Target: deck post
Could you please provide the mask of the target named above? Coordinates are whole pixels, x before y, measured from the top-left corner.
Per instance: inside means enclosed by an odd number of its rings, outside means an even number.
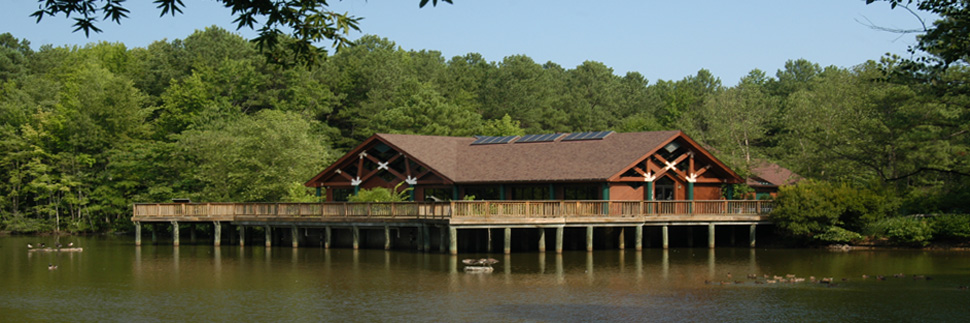
[[[546,247],[545,228],[540,227],[539,230],[539,243],[538,248],[539,252],[543,253],[546,252]]]
[[[487,238],[487,242],[486,249],[487,253],[491,253],[492,251],[492,241],[491,228],[487,228],[486,230]]]
[[[152,224],[151,226],[152,236],[152,243],[155,244],[157,243],[157,231],[158,227],[156,224]]]
[[[272,247],[272,228],[269,226],[264,226],[265,239],[264,243],[265,247]]]
[[[217,221],[215,221],[214,223],[213,221],[214,229],[214,240],[213,242],[215,247],[217,247],[221,246],[221,234],[222,230],[221,223]]]
[[[564,227],[560,226],[556,228],[556,252],[557,254],[561,254],[563,250],[563,241]]]
[[[329,249],[331,245],[332,237],[332,230],[330,226],[325,226],[325,234],[324,245],[325,249]]]
[[[293,248],[298,248],[299,246],[299,231],[297,227],[295,226],[291,226],[291,244]]]
[[[239,245],[240,247],[244,247],[246,243],[246,227],[241,225],[238,227],[239,241]]]
[[[662,246],[665,250],[669,248],[668,229],[668,225],[663,225],[662,228]]]
[[[134,222],[135,226],[135,245],[137,246],[141,246],[141,233],[142,229],[141,226],[141,222]]]
[[[510,254],[511,250],[511,228],[507,227],[505,228],[504,229],[504,254]]]
[[[358,251],[359,247],[360,232],[358,226],[354,225],[352,227],[353,245],[353,249]]]
[[[618,249],[621,250],[625,250],[625,227],[621,227],[619,228],[620,230],[618,240]]]
[[[756,244],[756,234],[755,236],[756,230],[756,224],[751,224],[749,230],[749,240],[750,240],[749,244],[751,248],[755,248]]]
[[[438,226],[439,230],[439,252],[441,253],[445,253],[447,249],[446,250],[447,230],[442,226]]]
[[[458,243],[457,228],[454,226],[448,226],[449,232],[449,251],[451,255],[457,255],[458,251]]]
[[[430,252],[431,249],[430,228],[427,224],[422,224],[423,230],[423,251],[428,252]]]
[[[586,241],[586,249],[589,253],[593,251],[593,239],[594,227],[592,226],[587,226]]]
[[[384,249],[386,250],[390,250],[391,248],[391,237],[389,225],[385,225],[384,228],[384,232],[385,242]]]
[[[423,251],[423,238],[424,240],[423,226],[419,224],[416,227],[416,232],[417,236],[416,237],[417,241],[416,242],[416,246],[415,246],[417,251]]]
[[[693,232],[693,228],[690,226],[686,226],[687,232],[687,243],[688,247],[693,247],[694,245]]]
[[[643,247],[643,226],[638,224],[635,229],[635,250],[638,251],[642,251]]]
[[[708,247],[712,249],[715,248],[715,226],[713,223],[709,223],[711,224],[708,224]]]
[[[172,221],[173,229],[173,246],[179,246],[179,226],[177,221]]]

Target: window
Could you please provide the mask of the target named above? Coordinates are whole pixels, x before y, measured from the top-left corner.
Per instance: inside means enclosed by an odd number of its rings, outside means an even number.
[[[512,187],[511,192],[511,200],[545,200],[549,199],[549,186],[521,186],[519,187]]]
[[[566,200],[600,200],[600,193],[597,185],[575,185],[573,186],[563,186],[563,198]]]

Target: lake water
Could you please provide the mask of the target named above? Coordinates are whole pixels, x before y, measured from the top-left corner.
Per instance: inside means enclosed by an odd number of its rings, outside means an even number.
[[[183,245],[177,248],[164,244],[136,247],[130,237],[59,237],[61,243],[75,242],[84,252],[29,252],[26,243],[54,244],[55,237],[0,237],[0,322],[43,321],[406,321],[662,321],[966,321],[970,311],[970,291],[958,287],[970,285],[970,252],[901,250],[834,252],[810,249],[763,249],[734,248],[656,249],[553,253],[481,254],[452,256],[401,251],[239,246]],[[500,261],[492,274],[464,273],[460,258],[492,256]],[[833,277],[833,283],[756,283],[746,275],[755,274],[764,282],[763,276]],[[928,275],[931,279],[914,279],[915,275]]]

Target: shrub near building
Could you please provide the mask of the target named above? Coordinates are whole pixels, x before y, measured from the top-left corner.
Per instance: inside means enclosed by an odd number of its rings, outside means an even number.
[[[795,185],[782,187],[776,200],[776,207],[772,214],[771,219],[784,234],[797,239],[804,243],[808,243],[816,239],[831,242],[848,242],[843,240],[852,240],[866,225],[895,214],[900,204],[892,195],[866,188],[853,186],[843,183],[835,183],[811,180],[805,180]]]

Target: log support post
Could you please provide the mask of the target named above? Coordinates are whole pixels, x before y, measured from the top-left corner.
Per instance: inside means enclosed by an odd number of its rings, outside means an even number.
[[[329,226],[325,226],[325,232],[324,245],[325,249],[329,249],[331,247],[332,235],[332,228]]]
[[[299,229],[295,226],[291,226],[291,244],[292,248],[298,248],[299,246]]]
[[[222,229],[221,222],[213,222],[214,230],[214,239],[213,243],[215,247],[217,247],[221,246],[221,237]]]
[[[264,226],[265,239],[264,243],[265,247],[272,247],[272,228],[269,226]]]
[[[643,226],[641,225],[637,225],[635,229],[635,250],[638,251],[642,251],[643,247]]]
[[[621,250],[625,250],[625,227],[620,227],[619,230],[620,230],[618,240],[618,249]]]
[[[487,253],[491,253],[493,248],[492,244],[493,242],[492,241],[491,228],[487,228],[486,231],[487,239],[486,251]]]
[[[179,238],[179,225],[177,221],[172,221],[173,229],[173,246],[179,246],[180,243]]]
[[[137,246],[141,246],[141,230],[142,232],[141,223],[139,222],[134,222],[135,226],[135,245]]]
[[[563,250],[563,243],[564,227],[561,226],[556,228],[556,246],[555,246],[557,254],[561,254]]]
[[[239,241],[239,245],[240,247],[244,247],[246,243],[246,227],[242,225],[238,226]]]
[[[157,243],[157,233],[158,227],[156,224],[152,224],[151,227],[152,235],[151,240],[152,238],[152,243],[155,244]]]
[[[430,228],[431,227],[426,224],[422,224],[423,232],[423,245],[422,250],[426,252],[430,252],[431,250]]]
[[[457,255],[458,251],[458,246],[457,242],[458,242],[457,228],[453,226],[449,226],[449,253],[452,255]]]
[[[506,227],[505,229],[504,227],[504,248],[503,250],[504,254],[510,254],[511,252],[511,228]]]
[[[359,249],[360,234],[359,227],[355,225],[353,227],[352,225],[352,230],[353,242],[352,242],[354,251]]]
[[[715,226],[713,223],[709,223],[711,224],[708,224],[708,247],[712,249],[715,248]]]
[[[669,248],[669,232],[668,225],[663,225],[662,228],[662,246],[665,250]]]
[[[593,251],[593,241],[594,227],[592,226],[587,226],[586,239],[586,249],[589,253]]]
[[[545,232],[545,228],[539,228],[539,241],[538,250],[543,253],[546,252],[546,243]]]
[[[749,230],[749,245],[752,249],[756,247],[756,224],[751,224]]]
[[[391,233],[389,225],[385,225],[384,228],[384,232],[385,242],[384,249],[386,250],[390,250],[391,248]]]

